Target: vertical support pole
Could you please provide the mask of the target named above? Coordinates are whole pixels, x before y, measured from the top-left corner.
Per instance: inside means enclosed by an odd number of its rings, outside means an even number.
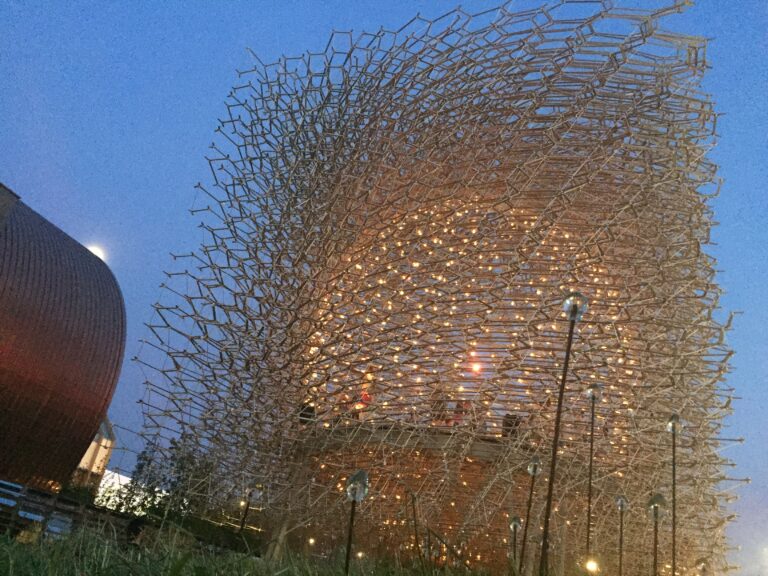
[[[517,562],[517,525],[513,526],[512,547],[512,565],[515,566]]]
[[[426,557],[429,564],[432,565],[433,562],[432,549],[430,531],[427,525],[426,532]]]
[[[676,422],[672,422],[672,506],[672,576],[677,576],[676,567],[676,448],[677,426]]]
[[[559,440],[562,408],[565,387],[574,331],[576,322],[574,310],[571,314],[565,357],[559,390],[554,433],[550,463],[547,497],[545,507],[544,520],[539,568],[539,576],[546,576],[548,567],[549,528],[553,496]],[[572,306],[575,309],[576,305]]]
[[[654,537],[653,564],[653,576],[658,576],[658,532],[659,510],[658,506],[654,506],[653,510],[654,530]]]
[[[592,394],[591,401],[590,439],[589,450],[588,481],[588,494],[587,517],[586,554],[588,557],[591,553],[591,536],[592,502],[593,490],[592,486],[593,470],[594,440],[595,410],[596,396]]]
[[[619,510],[620,515],[619,538],[619,551],[618,576],[623,576],[623,555],[624,533],[624,507],[622,506]]]
[[[249,515],[251,500],[251,492],[249,491],[246,499],[246,503],[244,509],[241,519],[240,525],[237,533],[242,533],[246,524],[248,513]]]
[[[411,500],[413,520],[414,530],[415,543],[417,550],[418,555],[420,560],[422,564],[424,559],[422,553],[421,546],[419,538],[418,525],[418,519],[416,511],[416,499],[415,494],[411,491]]]
[[[345,575],[349,574],[350,563],[352,546],[353,530],[355,516],[356,504],[356,500],[353,499],[351,505],[351,510],[349,526],[348,533],[346,554],[345,565]]]
[[[527,542],[528,529],[530,522],[530,516],[532,505],[532,501],[534,490],[536,476],[534,473],[531,477],[531,482],[529,490],[529,494],[527,504],[525,522],[523,528],[523,532],[520,557],[518,568],[518,572],[522,574]]]

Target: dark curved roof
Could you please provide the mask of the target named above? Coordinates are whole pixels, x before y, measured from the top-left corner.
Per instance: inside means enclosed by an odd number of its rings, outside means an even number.
[[[9,190],[0,184],[0,478],[51,489],[67,482],[98,429],[114,392],[122,360],[125,340],[125,314],[122,296],[117,283],[109,268],[87,249],[24,204]]]

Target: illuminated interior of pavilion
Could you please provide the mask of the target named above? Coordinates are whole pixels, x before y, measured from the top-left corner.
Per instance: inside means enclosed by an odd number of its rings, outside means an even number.
[[[629,503],[622,515],[622,574],[650,574],[655,523],[646,506],[655,493],[664,495],[668,510],[658,518],[658,574],[711,574],[726,571],[726,504],[732,497],[722,420],[729,412],[727,323],[719,312],[714,259],[706,253],[713,216],[707,202],[717,188],[716,168],[706,156],[714,141],[716,116],[709,96],[698,87],[707,65],[705,40],[663,30],[662,21],[682,7],[672,2],[654,12],[613,8],[604,3],[565,2],[520,13],[511,5],[472,16],[457,9],[433,21],[417,18],[399,30],[357,35],[335,33],[324,52],[252,67],[230,95],[211,159],[212,181],[200,186],[205,243],[172,270],[147,339],[146,435],[162,453],[181,437],[194,457],[211,465],[184,490],[198,495],[207,511],[267,534],[274,550],[287,545],[319,556],[343,547],[347,529],[345,483],[358,468],[369,472],[370,490],[358,509],[356,549],[365,554],[501,569],[516,561],[527,575],[538,567],[557,407],[569,328],[573,336],[564,391],[551,516],[549,566],[562,575],[594,556],[607,573],[619,574],[619,501]],[[562,300],[577,290],[589,300],[584,316],[572,326]],[[670,417],[675,419],[674,548]]]

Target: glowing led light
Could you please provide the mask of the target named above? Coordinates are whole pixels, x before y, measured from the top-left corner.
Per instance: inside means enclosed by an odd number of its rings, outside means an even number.
[[[101,260],[106,262],[106,253],[104,249],[100,246],[91,244],[86,246],[87,249]]]
[[[314,545],[316,541],[315,542],[315,538],[311,537],[308,540],[309,545]]]
[[[482,365],[479,363],[473,363],[472,366],[472,371],[476,373],[479,373],[482,369]]]
[[[585,565],[585,569],[591,574],[595,574],[599,572],[600,568],[598,562],[594,559],[591,558],[586,561]]]

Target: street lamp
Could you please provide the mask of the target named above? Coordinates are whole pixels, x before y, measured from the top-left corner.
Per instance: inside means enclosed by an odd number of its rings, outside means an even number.
[[[511,566],[515,566],[517,558],[517,535],[519,530],[522,526],[522,519],[518,516],[513,516],[510,521],[510,528],[512,532],[512,545]]]
[[[591,524],[592,502],[592,491],[594,447],[595,407],[601,396],[601,390],[599,384],[593,383],[586,389],[586,395],[590,402],[590,424],[589,447],[588,480],[587,520],[586,541],[586,552],[588,558],[591,554]]]
[[[654,524],[653,553],[653,576],[658,576],[658,526],[660,517],[666,505],[666,501],[662,495],[657,493],[652,496],[649,502],[648,507],[653,519]]]
[[[518,568],[518,572],[522,573],[527,543],[528,528],[530,523],[530,516],[535,483],[537,476],[539,476],[541,472],[541,461],[538,456],[534,456],[531,460],[527,467],[527,471],[531,478],[529,492],[526,509],[526,516],[523,528],[523,532],[520,557]]]
[[[355,516],[356,504],[363,501],[368,492],[368,473],[363,470],[359,470],[350,476],[346,484],[346,492],[347,498],[351,503],[351,509],[348,533],[345,566],[345,575],[349,575],[349,570],[352,546],[353,530]]]
[[[672,575],[676,576],[676,454],[677,434],[680,423],[680,419],[678,414],[674,413],[669,418],[667,424],[667,430],[672,434]]]
[[[560,426],[565,386],[575,326],[588,308],[588,299],[578,292],[571,292],[564,300],[563,307],[569,321],[569,326],[564,363],[559,389],[551,456],[547,495],[545,509],[539,569],[539,576],[545,576],[547,571],[547,562],[549,539],[549,526],[552,504],[560,430]]]
[[[624,516],[625,512],[628,507],[628,500],[622,495],[616,496],[616,504],[619,511],[619,548],[618,555],[619,553],[618,566],[618,576],[623,576],[623,555],[624,533]]]
[[[248,490],[245,495],[245,499],[239,501],[239,505],[242,510],[238,533],[243,533],[251,507],[253,498],[260,499],[262,494],[261,489],[264,487],[259,483],[255,488]]]

